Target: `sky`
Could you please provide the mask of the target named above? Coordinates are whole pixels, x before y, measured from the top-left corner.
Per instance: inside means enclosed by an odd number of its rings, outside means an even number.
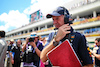
[[[65,3],[69,1],[72,1],[70,0],[0,0],[0,30],[3,30],[7,32],[18,28],[25,25],[29,23],[30,15],[31,14],[40,9],[43,15],[45,16],[47,12],[59,6],[60,6]]]

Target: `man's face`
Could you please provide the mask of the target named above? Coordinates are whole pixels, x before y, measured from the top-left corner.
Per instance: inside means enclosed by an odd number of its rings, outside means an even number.
[[[96,39],[95,42],[95,44],[98,46],[100,46],[100,40],[99,43]]]
[[[21,41],[19,39],[17,42],[18,45],[21,45]]]
[[[64,24],[64,15],[60,15],[62,16],[54,16],[52,17],[53,21],[53,25],[54,24],[56,28],[58,28]]]
[[[10,41],[11,46],[14,42],[12,41]]]
[[[17,42],[17,46],[20,47],[21,43],[21,40],[18,40]]]

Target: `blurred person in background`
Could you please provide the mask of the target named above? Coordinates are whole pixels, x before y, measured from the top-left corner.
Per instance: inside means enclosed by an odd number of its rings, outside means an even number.
[[[39,41],[42,43],[43,39],[41,36],[38,36]]]
[[[32,52],[33,53],[32,58],[30,59],[32,59],[31,63],[33,63],[34,67],[39,67],[40,58],[40,54],[43,48],[43,46],[41,42],[40,42],[36,32],[32,32],[34,33],[31,33],[30,38],[26,38],[26,42],[23,47],[22,51],[24,51],[26,48],[26,53],[30,54],[28,53]],[[27,61],[27,56],[26,59]]]
[[[42,41],[43,46],[45,46],[46,42],[47,42],[47,38],[45,36]]]
[[[92,54],[95,58],[94,60],[95,64],[95,67],[100,67],[100,38],[96,38],[95,40],[95,44],[99,47],[95,49],[97,50],[95,51],[90,50]]]
[[[15,46],[14,39],[11,39],[9,45],[8,43],[8,47],[7,51],[11,51],[12,46]]]
[[[93,47],[93,53],[97,53],[97,51],[99,48],[96,43],[95,43]],[[94,66],[95,64],[95,57],[92,53],[93,63]],[[95,40],[96,41],[98,38],[95,39]]]
[[[4,38],[5,38],[5,31],[0,31],[0,67],[4,67],[4,60],[6,56],[7,46],[7,44]]]
[[[22,44],[21,40],[17,40],[16,45],[17,46],[13,46],[11,49],[10,53],[12,66],[15,67],[20,67],[21,61],[21,57],[20,59],[21,54],[22,50],[21,52],[22,48],[21,46]]]
[[[12,47],[16,44],[14,44],[14,39],[11,39],[9,45],[8,43],[7,54],[7,67],[12,67],[11,58],[10,52]]]

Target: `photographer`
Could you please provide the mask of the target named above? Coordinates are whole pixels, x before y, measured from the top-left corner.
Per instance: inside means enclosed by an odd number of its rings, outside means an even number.
[[[73,32],[75,31],[73,29],[70,25],[72,21],[69,19],[71,18],[69,13],[67,9],[64,7],[58,7],[55,11],[54,10],[52,14],[47,14],[46,18],[47,17],[48,18],[52,18],[53,20],[53,24],[54,24],[57,29],[58,27],[58,31],[56,32],[54,32],[50,33],[48,38],[47,43],[44,49],[42,50],[40,58],[42,61],[42,62],[46,62],[46,60],[48,60],[46,55],[47,53],[58,45],[62,43],[64,40],[68,39],[72,45],[72,46],[74,49],[74,50],[78,56],[81,62],[83,67],[92,67],[93,65],[92,66],[93,62],[92,64],[92,59],[89,54],[89,51],[87,49],[87,45],[86,41],[85,36],[77,32]],[[49,67],[52,67],[51,64],[52,63],[49,63]],[[71,38],[72,37],[74,38]],[[58,60],[59,62],[59,59]]]
[[[36,33],[37,32],[33,32],[32,34],[31,32],[31,37],[26,39],[26,42],[23,47],[22,51],[24,51],[25,47],[26,48],[26,52],[29,51],[31,50],[29,49],[31,49],[33,54],[32,57],[32,61],[33,65],[36,65],[34,66],[39,67],[40,56],[41,50],[42,52],[43,46],[41,42],[40,42]],[[28,46],[28,50],[27,48],[27,45],[29,45],[31,46]],[[31,47],[32,47],[33,48],[31,48]],[[27,57],[26,58],[27,60]]]

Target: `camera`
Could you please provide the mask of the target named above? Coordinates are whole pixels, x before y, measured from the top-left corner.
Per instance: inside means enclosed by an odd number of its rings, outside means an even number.
[[[34,38],[29,38],[29,42],[34,42]]]

